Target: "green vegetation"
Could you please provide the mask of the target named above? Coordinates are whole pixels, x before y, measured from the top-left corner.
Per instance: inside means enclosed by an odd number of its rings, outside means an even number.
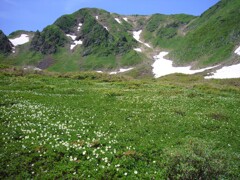
[[[0,54],[6,55],[12,52],[12,48],[13,46],[12,44],[7,37],[3,32],[4,31],[0,30]]]
[[[60,29],[58,26],[54,25],[49,25],[51,26],[48,26],[40,33],[38,30],[35,34],[32,41],[31,42],[31,49],[42,53],[45,54],[49,54],[56,53],[58,48],[58,47],[62,47],[66,44],[67,40],[66,36],[65,35]]]
[[[71,15],[64,15],[57,19],[57,20],[53,23],[61,29],[66,33],[74,32],[73,31],[74,26],[78,25],[77,24],[77,19],[75,19],[73,14]]]
[[[229,59],[233,52],[236,45],[239,45],[240,39],[240,15],[240,1],[236,0],[222,0],[203,14],[188,26],[188,33],[181,42],[177,44],[178,46],[174,51],[170,53],[170,57],[174,58],[181,64],[187,64],[190,62],[197,61],[199,65],[204,65],[204,66],[218,63]]]
[[[8,37],[9,39],[18,37],[22,34],[34,35],[34,32],[30,31],[20,30],[16,30],[18,31],[15,31],[9,34]]]
[[[97,21],[94,15],[90,14],[92,13],[96,13],[96,9],[91,10],[87,9],[82,9],[79,13],[83,14],[84,18],[83,26],[81,32],[80,39],[83,39],[83,45],[85,49],[85,51],[82,56],[84,56],[92,54],[100,56],[104,56],[115,55],[119,54],[121,55],[129,52],[137,43],[134,39],[130,34],[126,32],[125,26],[123,26],[117,23],[114,19],[109,13],[102,11],[98,12],[101,13],[101,18],[105,19],[106,17],[106,21],[108,28],[112,31],[108,32],[104,27],[104,26]]]
[[[150,19],[148,20],[144,30],[143,35],[144,39],[148,40],[155,46],[159,46],[163,48],[171,48],[169,49],[176,47],[176,43],[177,45],[179,41],[184,35],[184,33],[182,29],[192,20],[195,18],[194,16],[182,14],[174,15],[170,15],[154,14],[156,15],[152,15]]]
[[[144,58],[146,59],[146,57],[143,57],[145,56],[139,54],[135,51],[131,50],[133,51],[131,51],[127,54],[126,54],[123,56],[122,57],[120,61],[120,65],[121,67],[128,66],[133,66],[139,64],[143,62]]]
[[[199,17],[184,14],[170,15],[155,14],[151,16],[140,16],[138,15],[128,16],[129,20],[127,23],[121,15],[94,8],[87,8],[81,9],[72,14],[62,16],[54,22],[54,24],[46,27],[42,32],[37,31],[36,33],[24,31],[15,31],[8,36],[12,38],[19,36],[22,32],[30,35],[30,42],[16,47],[16,53],[11,54],[11,44],[1,32],[0,42],[0,62],[15,65],[37,65],[50,57],[51,61],[50,65],[46,67],[49,71],[66,72],[73,72],[81,70],[107,70],[114,69],[125,66],[134,66],[142,70],[139,72],[133,72],[134,76],[140,75],[148,70],[141,65],[149,65],[148,58],[162,50],[168,50],[170,53],[168,57],[174,60],[175,65],[185,65],[194,64],[195,68],[204,67],[219,64],[224,61],[229,61],[228,64],[239,61],[239,57],[232,52],[239,46],[240,38],[240,15],[240,0],[222,0],[205,12]],[[142,46],[133,38],[132,31],[143,29],[141,36],[144,42],[151,44],[154,48],[146,50],[142,47],[143,53],[137,53],[132,49]],[[84,44],[76,46],[73,50],[68,50],[73,43],[71,38],[66,36],[66,34],[76,35],[76,40],[81,40]],[[119,18],[122,23],[118,23],[114,18]],[[79,27],[80,22],[83,25]]]
[[[0,71],[0,128],[1,132],[0,137],[0,179],[126,179],[240,179],[240,172],[240,123],[239,119],[240,115],[239,107],[240,103],[240,79],[224,80],[204,80],[201,76],[173,75],[157,80],[135,80],[128,77],[94,73],[82,73],[54,74],[47,72],[36,72],[30,73],[26,71],[7,68]]]
[[[84,70],[92,70],[107,69],[111,69],[116,68],[117,64],[116,61],[116,57],[112,55],[104,56],[97,56],[92,55],[85,57],[82,63],[81,64],[81,69]]]

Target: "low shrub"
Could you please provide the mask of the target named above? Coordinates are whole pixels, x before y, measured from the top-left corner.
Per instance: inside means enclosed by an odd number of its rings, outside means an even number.
[[[230,163],[228,160],[229,155],[228,155],[222,151],[214,150],[214,144],[195,138],[190,138],[184,143],[179,147],[166,149],[163,155],[164,163],[164,167],[166,171],[166,175],[168,179],[225,179],[225,177],[231,177],[229,169]]]

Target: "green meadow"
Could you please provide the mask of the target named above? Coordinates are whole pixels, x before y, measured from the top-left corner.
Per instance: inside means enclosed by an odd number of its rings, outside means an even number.
[[[240,79],[220,80],[205,80],[199,75],[190,76],[177,74],[157,79],[149,79],[137,80],[126,76],[122,76],[92,73],[69,73],[62,75],[54,73],[42,73],[27,72],[16,70],[1,70],[0,78],[0,179],[240,179]]]

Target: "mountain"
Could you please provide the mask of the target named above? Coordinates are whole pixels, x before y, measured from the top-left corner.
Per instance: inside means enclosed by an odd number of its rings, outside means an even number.
[[[8,37],[13,44],[15,49],[13,50],[5,38],[4,46],[8,47],[8,56],[0,56],[0,62],[21,66],[32,65],[42,69],[47,69],[50,71],[65,72],[74,71],[87,71],[92,70],[101,72],[104,71],[114,74],[120,72],[124,72],[131,69],[130,75],[137,76],[152,76],[152,70],[153,56],[164,50],[170,52],[167,57],[173,60],[175,65],[190,65],[195,69],[217,65],[220,67],[240,62],[240,56],[236,53],[234,53],[240,44],[240,1],[236,0],[222,0],[198,17],[184,14],[170,15],[156,14],[149,16],[136,15],[126,16],[108,12],[102,9],[90,8],[80,9],[72,14],[64,15],[57,19],[53,24],[46,27],[41,31],[34,32],[20,31],[13,32]]]
[[[69,15],[64,15],[55,21],[53,24],[46,27],[40,32],[38,31],[34,33],[34,37],[30,38],[29,42],[15,47],[19,50],[14,54],[10,55],[7,60],[1,60],[5,62],[10,62],[16,65],[27,65],[31,62],[31,65],[40,66],[40,68],[63,72],[85,70],[108,70],[131,66],[141,63],[145,59],[147,59],[144,54],[140,54],[133,50],[139,44],[133,37],[132,33],[133,25],[125,20],[119,14],[112,14],[106,11],[98,9],[90,9],[86,8]],[[25,61],[22,60],[25,55]]]
[[[11,43],[6,35],[0,30],[0,53],[5,55],[8,54],[12,52],[12,47],[13,47],[12,43]]]
[[[200,16],[195,19],[189,23],[185,29],[187,35],[178,43],[176,48],[170,53],[170,57],[176,60],[177,63],[182,64],[188,64],[191,62],[196,62],[200,65],[204,66],[209,65],[218,64],[221,62],[236,59],[240,60],[239,56],[235,55],[234,51],[240,44],[240,0],[222,0],[209,9]]]
[[[144,27],[143,32],[143,37],[152,43],[155,47],[158,46],[162,48],[170,48],[174,47],[176,43],[179,39],[185,35],[184,29],[188,23],[192,20],[196,18],[195,16],[189,15],[184,14],[172,15],[154,14],[149,18]]]

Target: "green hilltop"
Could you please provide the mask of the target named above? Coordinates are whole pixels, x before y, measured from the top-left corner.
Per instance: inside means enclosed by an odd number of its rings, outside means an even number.
[[[61,16],[53,24],[48,26],[41,31],[33,32],[17,31],[10,34],[9,38],[18,37],[22,33],[30,34],[30,42],[16,47],[16,53],[13,54],[9,53],[11,48],[8,43],[2,43],[1,52],[8,51],[7,56],[0,55],[0,62],[19,66],[31,65],[52,71],[63,72],[96,70],[109,71],[118,69],[124,67],[134,67],[139,70],[138,75],[142,76],[145,72],[148,65],[147,74],[151,74],[150,64],[152,61],[152,56],[158,53],[162,50],[170,51],[169,57],[174,60],[174,63],[180,65],[194,65],[194,68],[204,67],[219,64],[229,64],[239,62],[240,58],[232,52],[239,46],[240,38],[240,2],[237,0],[222,0],[198,17],[184,14],[170,15],[156,14],[149,16],[134,15],[130,16],[124,16],[106,11],[101,9],[91,8],[87,8],[81,9],[71,14]],[[143,43],[137,41],[133,36],[133,32],[142,30],[141,41],[150,44],[151,48],[145,47]],[[142,52],[138,52],[133,49],[141,47]],[[74,46],[79,42],[81,45]]]

